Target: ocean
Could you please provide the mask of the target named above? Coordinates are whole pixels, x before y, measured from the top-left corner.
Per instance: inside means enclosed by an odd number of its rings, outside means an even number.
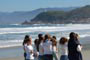
[[[89,44],[90,42],[90,37],[89,39],[90,35],[90,24],[40,24],[26,25],[14,24],[12,24],[8,25],[0,25],[0,58],[7,57],[11,57],[7,55],[11,53],[11,56],[14,56],[12,57],[17,56],[21,56],[23,53],[23,49],[21,47],[19,48],[13,48],[15,47],[22,46],[23,38],[24,40],[25,35],[30,35],[32,37],[32,41],[33,41],[37,38],[39,33],[46,34],[48,33],[52,35],[52,36],[56,36],[58,41],[61,37],[65,37],[69,38],[70,31],[71,32],[75,32],[79,34],[80,36],[80,42],[83,44]],[[5,52],[3,55],[4,50]],[[12,48],[12,49],[9,48],[13,47]]]

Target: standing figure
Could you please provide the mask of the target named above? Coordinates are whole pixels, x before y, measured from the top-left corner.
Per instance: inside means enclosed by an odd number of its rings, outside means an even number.
[[[46,33],[43,45],[44,51],[44,60],[53,60],[52,48],[52,44],[51,37],[48,33],[47,35]]]
[[[24,59],[26,60],[26,52],[27,40],[29,39],[29,35],[25,35],[25,37],[23,43],[24,55]]]
[[[56,60],[58,60],[58,50],[57,45],[56,36],[52,36],[52,40],[51,38],[52,44],[52,48],[53,52],[52,50],[53,56],[53,58]]]
[[[60,46],[61,54],[60,60],[68,60],[68,49],[67,42],[68,44],[68,39],[64,37],[61,37],[61,39],[59,41]]]
[[[68,56],[69,60],[82,60],[81,48],[82,48],[80,43],[79,43],[77,34],[73,32],[71,32],[69,37],[70,37],[68,44]]]
[[[32,44],[32,40],[29,38],[28,40],[27,38],[27,42],[26,51],[26,60],[34,60],[34,52]]]
[[[39,42],[39,55],[38,60],[43,60],[44,50],[43,45],[44,37],[42,37],[44,36],[40,37]]]

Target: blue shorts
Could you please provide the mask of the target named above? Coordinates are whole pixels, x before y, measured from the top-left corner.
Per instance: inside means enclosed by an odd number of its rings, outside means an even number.
[[[61,55],[60,60],[68,60],[68,56],[66,55]]]

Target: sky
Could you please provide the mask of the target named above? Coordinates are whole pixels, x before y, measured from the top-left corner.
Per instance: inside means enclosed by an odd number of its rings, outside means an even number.
[[[46,8],[51,7],[49,8],[58,7],[80,7],[81,6],[90,5],[90,0],[0,0],[0,12],[7,12],[20,11],[30,11],[41,8]]]

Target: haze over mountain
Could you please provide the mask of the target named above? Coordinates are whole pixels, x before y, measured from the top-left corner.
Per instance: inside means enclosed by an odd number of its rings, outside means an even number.
[[[51,11],[43,12],[39,14],[33,19],[32,18],[31,22],[34,23],[36,22],[40,24],[45,23],[59,24],[62,23],[60,24],[71,23],[90,23],[90,5],[88,5],[83,7],[82,7],[74,9],[75,10],[67,11]]]
[[[16,24],[21,23],[26,20],[29,21],[34,18],[39,14],[42,12],[47,11],[69,11],[74,9],[78,7],[69,7],[67,8],[42,8],[31,11],[23,11],[9,12],[0,12],[0,24]]]

